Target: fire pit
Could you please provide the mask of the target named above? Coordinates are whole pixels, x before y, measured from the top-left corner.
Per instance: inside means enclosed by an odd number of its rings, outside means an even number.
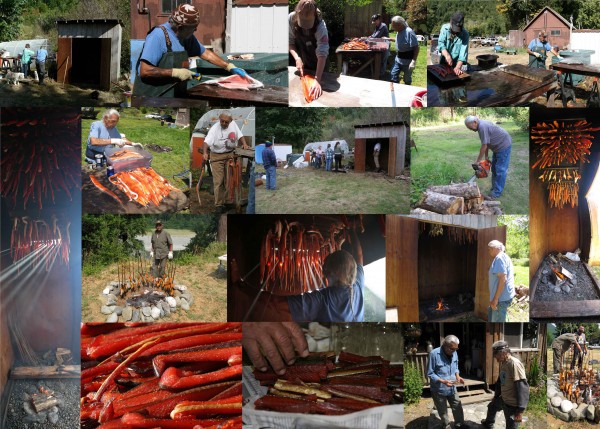
[[[472,294],[468,293],[462,293],[456,296],[440,297],[437,299],[421,301],[420,306],[420,321],[431,321],[452,320],[464,317],[470,318],[474,309],[474,302]]]

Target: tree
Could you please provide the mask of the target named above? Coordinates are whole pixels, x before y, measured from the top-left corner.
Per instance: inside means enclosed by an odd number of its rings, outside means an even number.
[[[259,144],[265,141],[269,141],[275,138],[276,142],[291,144],[296,151],[302,150],[307,142],[319,140],[321,133],[320,121],[321,115],[320,109],[300,109],[280,108],[258,108],[256,114],[256,122],[261,125],[256,131],[256,143]]]
[[[575,21],[582,28],[600,28],[600,9],[599,5],[598,0],[581,0],[579,12]]]
[[[18,40],[20,33],[20,28],[23,21],[23,8],[27,2],[26,0],[2,0],[0,3],[0,41],[5,41]]]
[[[194,229],[195,235],[190,241],[185,249],[193,254],[199,254],[214,241],[216,241],[220,215],[216,214],[212,214],[210,215],[198,216]]]
[[[406,18],[409,24],[413,30],[417,31],[417,29],[419,33],[427,32],[427,0],[408,0],[406,7]]]

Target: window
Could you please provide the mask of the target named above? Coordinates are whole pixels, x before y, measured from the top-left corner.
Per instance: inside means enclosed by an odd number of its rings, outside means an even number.
[[[551,30],[550,35],[553,36],[560,36],[561,32],[561,30]]]
[[[515,349],[528,348],[537,348],[538,346],[537,342],[538,326],[537,324],[525,323],[506,323],[504,326],[504,340],[510,345],[508,346]]]
[[[161,0],[161,12],[164,14],[169,14],[181,4],[182,4],[186,3],[191,4],[191,0]]]

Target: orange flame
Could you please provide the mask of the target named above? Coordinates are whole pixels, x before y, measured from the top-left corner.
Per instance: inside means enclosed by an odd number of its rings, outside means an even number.
[[[442,298],[440,297],[438,301],[437,306],[435,310],[438,311],[444,311],[449,309],[449,307],[445,304],[444,303]]]

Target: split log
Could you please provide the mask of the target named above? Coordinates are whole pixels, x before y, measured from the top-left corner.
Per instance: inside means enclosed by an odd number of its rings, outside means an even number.
[[[32,400],[33,406],[38,414],[40,412],[58,405],[59,402],[57,398],[50,396],[35,395]]]
[[[424,194],[422,198],[417,205],[418,207],[438,213],[443,214],[458,214],[462,213],[464,205],[464,199],[461,197],[452,196],[427,190]]]
[[[54,378],[80,378],[80,365],[63,365],[59,367],[55,366],[33,367],[16,367],[11,370],[9,378],[13,379],[24,379],[31,378],[35,379]]]
[[[454,184],[435,186],[430,186],[427,190],[443,194],[462,197],[466,199],[476,198],[480,198],[481,194],[479,189],[476,183],[458,183]]]
[[[426,210],[422,208],[414,208],[416,209],[412,209],[410,212],[411,215],[438,215],[440,214],[432,211]]]

